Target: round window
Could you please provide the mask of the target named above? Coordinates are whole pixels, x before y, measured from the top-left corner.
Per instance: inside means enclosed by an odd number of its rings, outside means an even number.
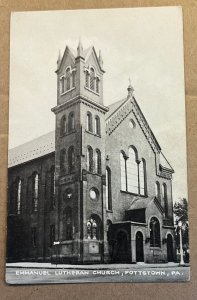
[[[97,200],[99,195],[99,193],[97,189],[96,188],[92,188],[89,193],[91,199],[93,200]]]
[[[135,128],[136,125],[133,119],[130,119],[129,122],[130,129],[131,127],[132,129]]]

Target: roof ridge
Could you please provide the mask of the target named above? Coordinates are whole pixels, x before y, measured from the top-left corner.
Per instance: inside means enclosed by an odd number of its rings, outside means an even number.
[[[44,134],[40,135],[37,137],[27,141],[19,145],[12,148],[9,148],[8,151],[15,150],[17,148],[27,145],[28,143],[32,143],[34,141],[44,137],[45,136],[50,134],[55,133],[55,130],[52,130]]]

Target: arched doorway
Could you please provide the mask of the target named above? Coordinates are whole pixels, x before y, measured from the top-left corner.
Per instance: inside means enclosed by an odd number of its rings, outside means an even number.
[[[143,239],[143,235],[139,230],[136,234],[136,262],[144,262],[144,254]]]
[[[129,249],[127,233],[123,231],[119,231],[117,235],[117,243],[115,259],[118,262],[125,263],[123,262],[128,262],[129,256]]]
[[[167,258],[168,262],[173,262],[174,259],[173,254],[173,239],[171,234],[168,234],[167,237]]]

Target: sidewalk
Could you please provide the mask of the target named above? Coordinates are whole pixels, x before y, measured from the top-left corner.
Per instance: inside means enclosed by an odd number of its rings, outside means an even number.
[[[7,263],[6,266],[8,268],[34,268],[55,269],[71,269],[86,270],[97,269],[101,270],[120,269],[135,269],[156,268],[169,268],[178,267],[180,263],[172,263],[174,262],[159,264],[149,264],[145,263],[127,264],[103,264],[83,265],[79,265],[63,264],[59,264],[43,263],[20,262],[16,263]],[[185,264],[186,267],[190,266],[188,265],[190,264]]]

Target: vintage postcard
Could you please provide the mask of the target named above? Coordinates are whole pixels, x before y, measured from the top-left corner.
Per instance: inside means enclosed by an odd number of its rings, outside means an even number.
[[[188,216],[185,111],[182,12],[181,7],[142,8],[56,11],[16,12],[11,14],[9,125],[7,246],[6,282],[12,284],[108,282],[179,282],[188,281],[190,277],[188,231],[189,227]]]

